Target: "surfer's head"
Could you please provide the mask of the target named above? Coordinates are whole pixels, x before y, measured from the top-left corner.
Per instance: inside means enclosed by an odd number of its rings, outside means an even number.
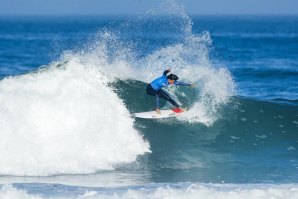
[[[168,81],[171,85],[172,84],[179,79],[177,75],[173,74],[171,74],[167,76]]]

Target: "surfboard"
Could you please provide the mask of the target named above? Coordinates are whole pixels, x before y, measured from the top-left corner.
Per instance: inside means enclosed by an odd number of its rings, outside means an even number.
[[[156,113],[156,111],[142,112],[138,113],[134,113],[134,116],[138,118],[153,119],[159,119],[164,118],[175,117],[179,116],[184,112],[177,113],[172,110],[160,110],[161,114]]]

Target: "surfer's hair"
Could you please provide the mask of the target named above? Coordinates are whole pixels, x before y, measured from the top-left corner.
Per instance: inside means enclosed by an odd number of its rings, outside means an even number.
[[[179,79],[177,75],[173,74],[171,74],[167,76],[167,79],[174,80],[175,81]]]

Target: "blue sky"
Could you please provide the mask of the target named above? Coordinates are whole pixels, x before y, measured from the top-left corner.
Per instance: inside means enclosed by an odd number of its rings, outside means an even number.
[[[118,14],[139,14],[158,7],[163,0],[0,0],[0,15],[95,15]],[[185,6],[185,9],[188,14],[240,14],[283,15],[298,15],[298,0],[176,0],[176,2]]]

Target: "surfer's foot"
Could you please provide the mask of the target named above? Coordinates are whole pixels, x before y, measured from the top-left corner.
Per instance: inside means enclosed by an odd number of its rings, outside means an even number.
[[[156,109],[156,113],[159,114],[161,114],[160,109]]]

